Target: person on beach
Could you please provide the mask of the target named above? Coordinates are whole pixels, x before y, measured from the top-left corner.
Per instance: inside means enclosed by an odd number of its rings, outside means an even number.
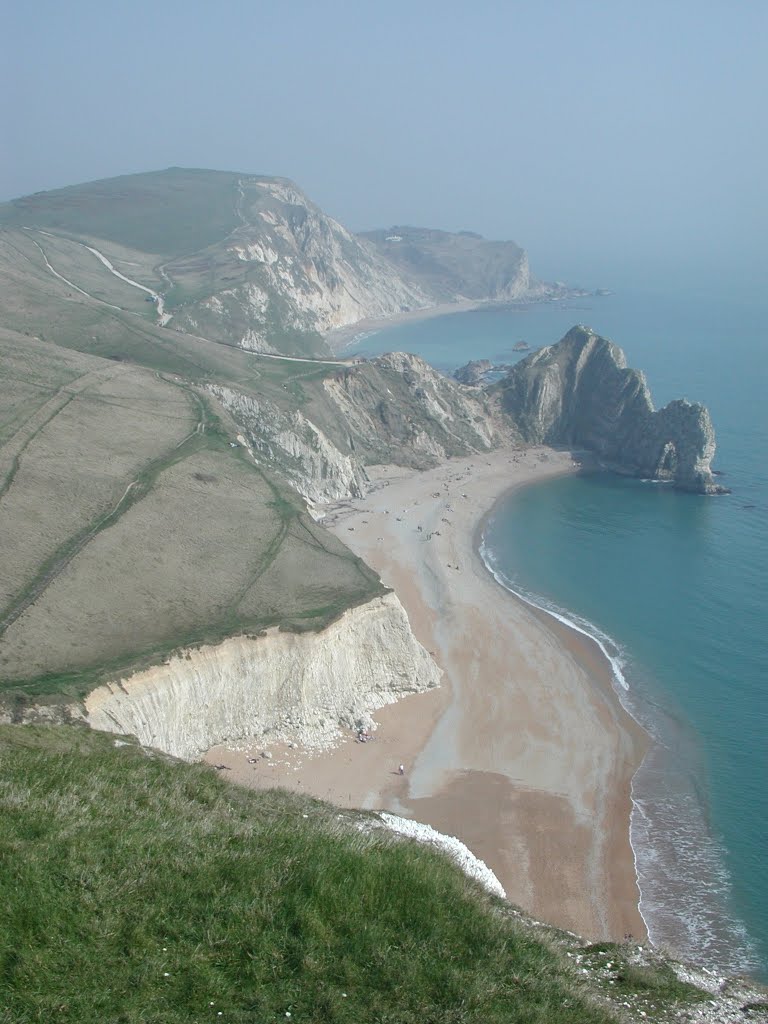
[[[403,776],[405,771],[404,765],[400,763],[398,771],[399,775]]]

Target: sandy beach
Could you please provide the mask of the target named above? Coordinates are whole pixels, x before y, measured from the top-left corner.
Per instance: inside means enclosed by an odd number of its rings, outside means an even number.
[[[458,302],[444,303],[378,318],[368,318],[347,326],[336,328],[325,335],[324,340],[334,354],[341,354],[346,350],[355,347],[357,340],[377,331],[407,323],[419,321],[455,313],[466,312],[483,307],[489,303],[478,301],[466,300]]]
[[[535,916],[594,940],[645,937],[629,834],[631,780],[646,750],[646,735],[622,707],[614,691],[609,664],[594,642],[517,599],[492,579],[476,550],[483,521],[499,498],[515,487],[577,470],[569,453],[530,448],[526,453],[508,450],[451,460],[423,474],[388,466],[372,473],[374,488],[365,498],[327,507],[326,524],[400,596],[415,634],[444,672],[440,689],[411,696],[376,713],[377,728],[370,742],[360,743],[351,735],[331,751],[311,752],[270,745],[270,760],[260,757],[261,750],[213,748],[205,759],[231,768],[230,779],[262,788],[281,784],[343,805],[385,809],[425,822],[460,839],[496,873],[511,900]]]

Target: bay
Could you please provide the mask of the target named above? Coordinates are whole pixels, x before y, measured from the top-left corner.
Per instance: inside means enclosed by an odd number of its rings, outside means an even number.
[[[486,309],[403,324],[367,337],[357,347],[364,355],[396,350],[414,352],[445,372],[477,357],[510,363],[525,357],[511,350],[522,339],[533,348],[556,342],[574,323],[585,323],[623,347],[631,364],[645,371],[657,407],[678,396],[701,401],[710,409],[719,444],[715,463],[733,494],[710,499],[600,473],[532,486],[499,506],[485,536],[484,554],[499,579],[512,590],[599,635],[616,663],[618,695],[657,740],[635,782],[632,833],[642,894],[641,908],[655,942],[724,973],[748,972],[768,979],[768,888],[764,883],[768,830],[768,663],[766,645],[768,598],[768,418],[764,396],[768,380],[768,308],[754,295],[689,290],[630,293],[521,308]]]

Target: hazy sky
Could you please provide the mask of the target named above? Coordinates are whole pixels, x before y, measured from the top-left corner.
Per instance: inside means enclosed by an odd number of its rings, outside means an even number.
[[[291,176],[323,208],[353,229],[404,223],[479,231],[489,237],[513,238],[529,250],[534,270],[574,282],[609,285],[629,274],[696,274],[712,281],[724,269],[761,276],[765,269],[768,69],[768,4],[763,0],[605,0],[386,2],[315,0],[136,2],[20,0],[6,6],[2,25],[0,199],[102,177],[179,165]]]

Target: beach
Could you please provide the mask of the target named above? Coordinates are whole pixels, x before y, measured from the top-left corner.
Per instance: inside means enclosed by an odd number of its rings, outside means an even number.
[[[325,524],[397,592],[417,637],[444,672],[439,689],[406,698],[377,712],[371,741],[362,744],[351,734],[330,751],[305,751],[284,746],[210,750],[205,760],[229,767],[228,778],[261,788],[281,784],[342,805],[391,810],[459,838],[496,873],[511,901],[538,918],[592,939],[645,938],[629,830],[632,778],[647,749],[647,735],[624,710],[614,690],[609,663],[595,642],[525,603],[496,583],[477,552],[483,524],[496,502],[514,488],[578,469],[570,454],[543,449],[505,450],[448,461],[425,473],[385,466],[371,469],[372,489],[366,497],[325,507]]]
[[[405,324],[461,312],[468,312],[488,305],[487,302],[476,300],[465,300],[461,301],[442,303],[380,317],[367,318],[345,326],[333,329],[324,336],[324,340],[334,354],[341,354],[346,350],[354,347],[360,339],[382,330]]]

